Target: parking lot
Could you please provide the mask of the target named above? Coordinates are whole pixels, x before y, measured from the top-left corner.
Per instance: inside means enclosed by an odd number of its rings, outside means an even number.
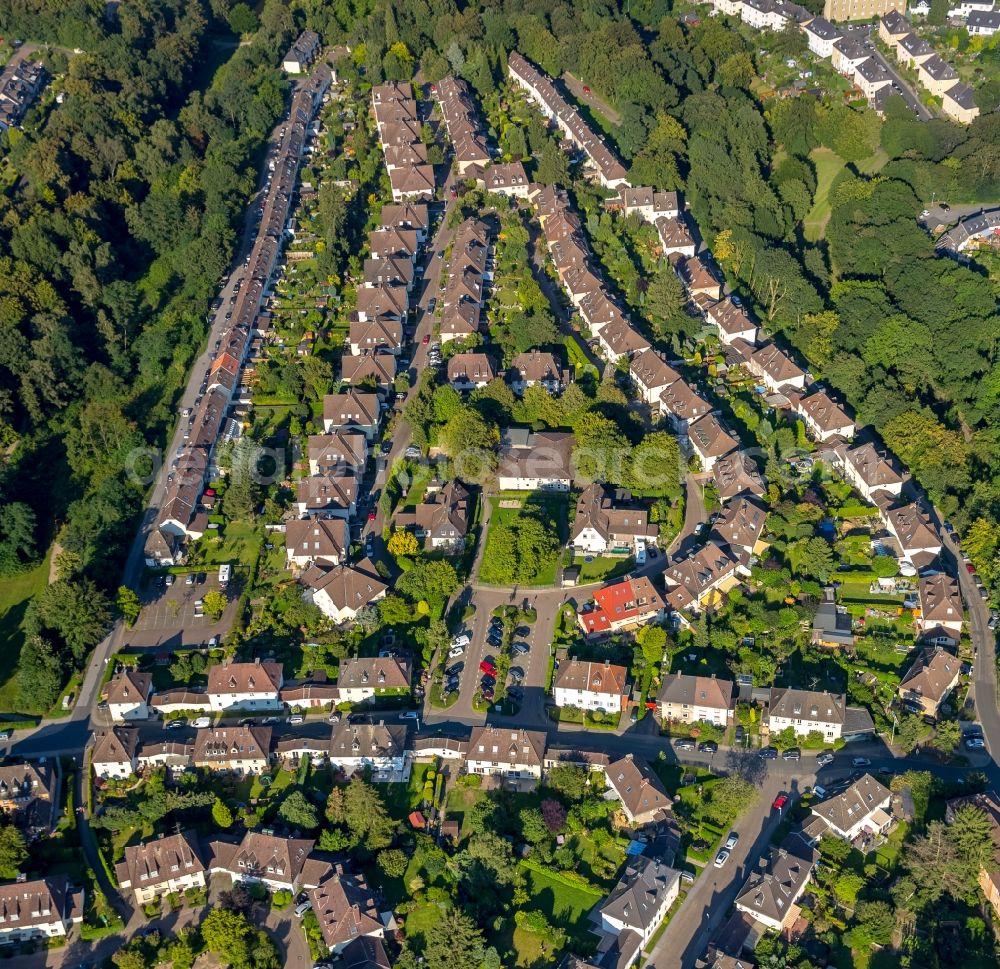
[[[480,671],[480,663],[488,659],[495,660],[501,651],[487,641],[493,610],[500,605],[514,605],[507,594],[479,592],[476,596],[476,613],[464,626],[463,631],[471,640],[462,656],[449,659],[447,666],[461,661],[464,665],[460,675],[459,698],[442,716],[464,719],[480,717],[485,721],[486,711],[476,712],[471,704],[484,674]],[[544,723],[544,690],[548,667],[552,618],[539,615],[539,620],[530,626],[524,625],[528,635],[515,635],[512,642],[528,644],[529,650],[511,658],[511,667],[520,667],[525,674],[520,686],[522,693],[522,708],[516,719],[519,725],[537,727]],[[519,596],[516,603],[521,604],[522,600]]]
[[[225,638],[235,619],[239,597],[246,580],[246,572],[236,566],[225,589],[220,586],[217,567],[174,576],[173,585],[165,585],[166,576],[154,577],[142,596],[143,606],[139,617],[133,627],[126,629],[123,644],[130,649],[190,647],[207,644],[212,637]],[[224,591],[228,599],[227,607],[219,620],[214,623],[206,614],[198,615],[199,609],[196,605],[211,591]],[[193,582],[188,583],[188,576],[193,576]]]

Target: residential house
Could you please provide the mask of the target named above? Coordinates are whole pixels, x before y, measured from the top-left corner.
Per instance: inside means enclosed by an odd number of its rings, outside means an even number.
[[[387,774],[401,777],[404,770],[406,751],[407,730],[405,724],[387,724],[382,720],[375,722],[349,722],[346,718],[334,726],[329,747],[329,761],[347,775],[360,771],[371,770],[379,774]]]
[[[942,572],[920,578],[918,588],[919,611],[915,616],[915,623],[922,639],[938,646],[957,646],[960,640],[964,616],[962,599],[957,581],[951,576]]]
[[[148,719],[150,715],[149,701],[152,691],[152,675],[132,669],[124,669],[109,681],[105,698],[112,721],[116,723],[121,723],[131,720],[141,720]]]
[[[880,19],[878,29],[879,38],[889,47],[894,47],[898,40],[910,33],[912,29],[910,22],[902,13],[896,10],[891,10]]]
[[[305,72],[318,54],[321,44],[320,37],[316,32],[307,29],[301,32],[296,40],[285,54],[282,65],[284,72],[292,74],[300,74]]]
[[[692,449],[700,460],[703,470],[712,471],[717,460],[728,454],[739,446],[739,441],[731,435],[715,414],[710,412],[688,426],[688,439]]]
[[[584,604],[578,615],[578,620],[587,637],[599,637],[618,631],[634,629],[663,618],[666,603],[647,576],[631,575],[607,584],[595,593],[593,604]]]
[[[59,799],[55,794],[55,776],[51,762],[47,759],[37,762],[0,764],[0,810],[7,814],[17,827],[31,836],[52,833],[59,811]]]
[[[660,219],[676,219],[680,213],[678,194],[672,191],[657,191],[650,187],[644,186],[633,187],[625,185],[619,188],[619,198],[613,201],[618,203],[624,216],[635,214],[650,224],[654,224]]]
[[[409,295],[405,286],[384,283],[377,286],[361,286],[357,292],[356,318],[351,321],[349,339],[352,354],[385,350],[398,354],[401,345],[402,327],[407,318]]]
[[[182,772],[192,765],[194,746],[183,741],[161,740],[154,740],[150,742],[140,744],[136,757],[138,770],[143,771],[149,769],[155,770],[164,768],[171,772]],[[199,709],[197,706],[186,709]]]
[[[648,522],[648,510],[634,506],[629,492],[613,491],[595,481],[583,491],[578,499],[570,543],[575,551],[585,554],[614,555],[633,555],[648,545],[656,545],[658,528]]]
[[[894,10],[901,12],[905,12],[908,0],[825,0],[823,11],[823,16],[834,22],[871,20]]]
[[[290,520],[285,523],[285,539],[287,563],[290,568],[302,569],[314,564],[337,566],[345,560],[350,544],[349,524],[344,518],[323,518],[315,517],[298,520]]]
[[[73,886],[66,875],[52,875],[42,879],[18,881],[0,885],[0,945],[14,945],[31,941],[64,938],[69,934],[72,926],[83,922],[85,902],[84,889]]]
[[[843,36],[842,32],[822,16],[818,16],[805,25],[803,29],[807,39],[809,49],[818,56],[825,59],[832,58],[834,42]]]
[[[375,897],[367,884],[363,874],[348,874],[341,864],[336,864],[327,875],[308,895],[317,919],[324,944],[331,954],[341,954],[348,967],[353,965],[348,953],[355,953],[354,964],[360,961],[362,969],[391,969],[388,960],[381,961],[378,952],[384,958],[385,952],[380,941],[384,934],[384,924],[379,920]],[[357,959],[356,951],[358,946],[375,945],[362,960]]]
[[[626,932],[633,932],[638,936],[639,948],[645,946],[653,937],[680,892],[680,873],[660,860],[640,856],[630,861],[617,885],[599,906],[600,926],[603,931],[620,936]]]
[[[516,395],[522,396],[527,388],[539,384],[552,395],[560,393],[571,381],[571,372],[558,361],[554,354],[544,351],[532,350],[517,355],[512,361],[509,379],[511,388]]]
[[[388,170],[392,198],[396,203],[409,199],[431,199],[435,192],[436,186],[433,166],[425,164],[410,164]]]
[[[692,424],[711,412],[711,404],[700,395],[693,387],[683,380],[678,380],[666,388],[660,395],[659,400],[660,413],[666,416],[676,433],[682,437],[687,437]]]
[[[766,387],[773,392],[782,392],[790,388],[802,389],[805,384],[805,374],[786,354],[772,342],[752,352],[748,366],[750,371],[761,380]]]
[[[624,317],[611,322],[597,330],[598,348],[606,359],[611,363],[615,364],[619,361],[650,349],[652,345]]]
[[[741,561],[715,542],[710,540],[685,558],[674,558],[664,574],[667,587],[666,602],[674,613],[689,611],[696,614],[706,609],[711,609],[720,602],[723,594],[739,583],[738,569]]]
[[[975,92],[969,85],[962,83],[957,83],[942,94],[942,108],[945,114],[953,120],[963,124],[970,124],[980,115],[980,109],[975,98]],[[1000,11],[992,15],[996,23],[1000,26]]]
[[[380,937],[360,935],[360,927],[355,925],[354,938],[340,951],[340,960],[342,969],[392,969],[392,963]],[[444,821],[442,833],[445,837],[444,826],[448,825],[448,821]],[[453,825],[458,823],[451,821]],[[349,926],[348,931],[352,931]]]
[[[353,470],[342,470],[299,478],[295,485],[296,492],[295,505],[298,514],[303,517],[341,518],[345,521],[354,517],[357,512],[356,504],[360,482],[357,472]]]
[[[867,772],[841,793],[812,804],[812,815],[822,821],[831,834],[853,844],[860,839],[865,846],[869,840],[886,832],[892,823],[891,808],[892,792]]]
[[[262,662],[258,656],[253,662],[234,662],[228,659],[208,669],[207,693],[211,709],[215,712],[273,710],[281,709],[280,690],[283,682],[282,664],[274,662]]]
[[[751,27],[760,30],[780,31],[786,23],[786,19],[776,0],[744,0],[740,13],[741,19]]]
[[[513,782],[536,780],[541,777],[546,741],[546,732],[526,729],[485,725],[472,728],[466,761],[467,773],[496,777]]]
[[[893,82],[893,76],[881,62],[872,56],[858,64],[854,71],[853,80],[854,84],[864,95],[870,104],[874,103],[878,92],[890,86]]]
[[[139,734],[135,727],[115,727],[95,732],[91,758],[92,767],[96,777],[102,779],[116,778],[121,779],[127,778],[134,774],[137,766],[136,755]]]
[[[353,386],[370,385],[385,396],[393,387],[397,369],[396,358],[392,353],[380,352],[363,352],[358,355],[350,355],[346,354],[341,357],[341,381]]]
[[[824,600],[819,604],[812,626],[812,643],[829,648],[853,648],[855,640],[853,633],[853,621],[846,609],[836,604],[834,588],[828,586],[824,591]]]
[[[454,355],[448,361],[447,368],[448,380],[454,389],[461,391],[470,391],[474,389],[485,387],[496,375],[493,365],[486,353],[476,352],[462,352]]]
[[[705,314],[706,320],[716,327],[721,342],[728,345],[737,340],[742,340],[753,346],[757,343],[759,330],[758,326],[749,316],[743,307],[735,303],[728,297],[720,301],[708,305]]]
[[[757,869],[751,873],[736,899],[736,908],[770,929],[779,932],[792,924],[798,916],[799,909],[796,903],[802,895],[809,881],[813,866],[812,862],[789,852],[785,849],[772,847],[767,855],[761,858]]]
[[[636,387],[640,399],[658,409],[661,394],[669,387],[681,379],[679,374],[667,364],[662,354],[652,349],[647,349],[633,356],[629,363],[629,372]]]
[[[373,698],[377,695],[386,694],[398,695],[410,691],[412,671],[408,660],[390,656],[373,658],[348,657],[341,661],[337,684],[340,690],[342,702],[359,703]]]
[[[211,874],[222,873],[229,875],[234,883],[263,884],[272,891],[285,890],[296,893],[301,889],[313,888],[329,868],[329,863],[318,863],[309,858],[315,842],[308,839],[279,837],[262,831],[247,831],[239,842],[221,838],[210,841],[206,846],[208,855],[207,864]]]
[[[761,540],[767,518],[767,507],[744,495],[738,497],[725,507],[714,523],[709,537],[717,541],[728,548],[733,557],[740,559],[741,571],[748,571],[749,557],[763,551],[765,544]]]
[[[898,543],[901,554],[900,558],[919,569],[927,568],[935,562],[943,547],[941,538],[929,515],[920,505],[914,503],[900,507],[889,509],[885,514],[885,523],[888,530]]]
[[[966,28],[971,36],[990,37],[1000,31],[1000,9],[971,9],[966,20]]]
[[[313,709],[334,704],[340,701],[340,689],[328,678],[325,670],[312,670],[306,679],[285,681],[280,693],[282,703],[293,709]]]
[[[204,768],[214,771],[229,772],[240,776],[262,774],[268,772],[272,730],[269,726],[251,725],[247,726],[204,728],[197,729],[191,761],[195,767]]]
[[[799,397],[795,403],[795,411],[802,418],[812,437],[821,442],[826,442],[835,437],[851,440],[856,430],[855,421],[847,415],[846,411],[830,397],[826,390],[820,390],[805,396]]]
[[[901,492],[903,480],[901,475],[894,466],[894,461],[886,451],[877,448],[872,442],[846,450],[843,454],[841,466],[844,474],[849,483],[859,491],[864,499],[871,502],[874,494],[880,490],[896,496]]]
[[[664,675],[657,697],[661,719],[668,722],[694,723],[700,721],[710,722],[721,727],[727,727],[732,723],[734,715],[733,682],[710,676],[700,676],[677,673]]]
[[[720,501],[724,503],[738,496],[747,494],[759,496],[763,495],[766,489],[764,481],[753,458],[744,450],[736,450],[717,459],[712,469],[712,475]]]
[[[317,735],[305,736],[299,734],[287,735],[276,740],[273,747],[273,752],[276,759],[280,760],[285,769],[296,771],[301,767],[307,757],[313,766],[327,763],[329,755],[329,739],[330,729],[325,727],[326,736]]]
[[[197,836],[189,831],[164,836],[135,845],[125,846],[124,860],[116,866],[116,877],[119,889],[132,890],[136,903],[140,907],[163,898],[172,893],[179,894],[191,889],[204,889],[206,885],[206,868],[200,857]]]
[[[512,427],[502,431],[500,464],[497,472],[498,486],[501,490],[533,491],[537,490],[568,491],[573,481],[572,462],[572,453],[575,441],[572,432],[548,431],[536,432],[527,428]]]
[[[655,220],[655,226],[661,242],[661,255],[668,257],[675,256],[685,258],[693,258],[696,251],[696,244],[686,221],[681,217],[661,217]]]
[[[940,97],[947,91],[960,81],[957,71],[946,61],[937,54],[935,54],[917,65],[917,73],[918,81],[933,94]]]
[[[961,664],[953,654],[941,647],[933,647],[922,651],[900,682],[898,691],[903,704],[923,714],[938,717],[941,706],[958,684]]]
[[[604,663],[572,659],[563,660],[553,679],[552,691],[555,704],[560,707],[574,707],[582,710],[618,714],[626,708],[629,693],[628,672],[624,666],[612,665],[608,659]]]
[[[451,480],[439,490],[428,495],[426,499],[414,507],[413,511],[400,511],[395,518],[396,527],[409,528],[431,548],[457,554],[464,550],[466,538],[471,526],[475,502],[469,491],[458,480]]]
[[[522,162],[517,162],[493,164],[486,168],[478,170],[475,174],[475,181],[488,192],[524,199],[529,198],[530,186],[530,181],[524,169]]]
[[[407,201],[400,204],[389,204],[383,205],[380,215],[380,223],[385,226],[392,226],[414,231],[417,236],[417,241],[422,243],[426,239],[430,222],[429,218],[428,207],[425,203]]]
[[[670,815],[672,799],[660,780],[644,758],[629,753],[607,766],[604,771],[608,787],[605,793],[606,800],[616,800],[630,825],[637,826],[653,823]]]
[[[325,433],[330,433],[336,430],[357,430],[364,434],[369,441],[373,439],[378,430],[380,411],[380,402],[377,394],[359,391],[352,388],[339,393],[326,395],[323,402],[323,424]]]
[[[874,46],[869,38],[863,35],[859,36],[853,32],[834,42],[831,62],[835,70],[845,76],[853,79],[857,68],[860,64],[872,56]]]
[[[768,731],[773,735],[791,727],[796,736],[805,738],[809,733],[816,733],[822,736],[824,742],[829,744],[842,736],[845,719],[845,698],[843,694],[788,688],[771,688],[768,709]]]
[[[915,67],[934,56],[934,48],[929,42],[914,32],[908,32],[894,41],[895,55],[898,61],[909,67]]]
[[[701,294],[705,295],[716,301],[721,300],[722,286],[712,272],[699,256],[696,256],[679,261],[678,266],[678,272],[691,298]]]
[[[374,566],[367,558],[352,565],[342,564],[326,571],[314,565],[301,576],[300,580],[304,586],[303,597],[318,607],[327,617],[340,624],[352,621],[360,610],[386,597],[388,586],[378,574]]]
[[[330,434],[320,435],[310,435],[307,440],[307,452],[310,475],[341,473],[348,471],[363,472],[366,465],[368,452],[368,440],[363,432],[352,430],[337,430]]]

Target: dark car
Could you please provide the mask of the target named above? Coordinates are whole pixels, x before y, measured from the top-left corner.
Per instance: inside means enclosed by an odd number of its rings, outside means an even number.
[[[744,743],[745,735],[745,731],[742,725],[737,725],[735,729],[734,740],[736,744],[740,744]]]
[[[514,700],[520,701],[523,697],[523,690],[517,686],[510,686],[507,691],[507,695]]]
[[[799,761],[801,758],[801,754],[798,748],[790,748],[792,749],[785,750],[782,755],[782,759],[786,761]]]
[[[713,754],[718,751],[718,744],[713,741],[706,741],[699,744],[698,747],[699,751]]]
[[[776,748],[772,747],[764,747],[759,752],[759,757],[764,760],[773,760],[778,758],[778,752]]]
[[[694,750],[696,746],[694,739],[683,738],[676,741],[674,747],[679,750]]]
[[[524,670],[520,667],[512,667],[509,671],[510,676],[520,679],[524,679]]]
[[[464,662],[458,662],[447,668],[445,671],[446,676],[451,677],[457,676],[464,668]]]

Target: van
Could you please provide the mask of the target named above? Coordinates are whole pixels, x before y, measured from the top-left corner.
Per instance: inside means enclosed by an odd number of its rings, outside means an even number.
[[[218,582],[221,587],[225,587],[227,585],[231,575],[231,566],[227,563],[219,566]]]
[[[211,718],[207,716],[201,716],[192,721],[191,726],[198,729],[210,728],[212,722]]]

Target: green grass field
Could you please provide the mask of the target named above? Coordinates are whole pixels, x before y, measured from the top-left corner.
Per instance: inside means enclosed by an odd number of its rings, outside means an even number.
[[[49,557],[47,556],[36,568],[22,574],[6,577],[0,584],[0,684],[0,716],[15,712],[35,713],[43,711],[31,710],[17,711],[16,702],[17,689],[15,678],[18,660],[24,639],[23,621],[29,600],[47,586],[49,571]]]
[[[803,234],[808,241],[814,242],[823,238],[826,226],[831,214],[829,194],[833,181],[845,165],[844,159],[826,147],[819,147],[810,152],[810,156],[816,168],[817,178],[817,188],[813,207],[803,221]]]
[[[597,891],[591,891],[581,885],[572,885],[553,876],[522,866],[526,875],[528,892],[531,897],[531,907],[540,910],[552,923],[565,928],[570,935],[586,936],[589,927],[586,918],[587,914],[602,897]]]

